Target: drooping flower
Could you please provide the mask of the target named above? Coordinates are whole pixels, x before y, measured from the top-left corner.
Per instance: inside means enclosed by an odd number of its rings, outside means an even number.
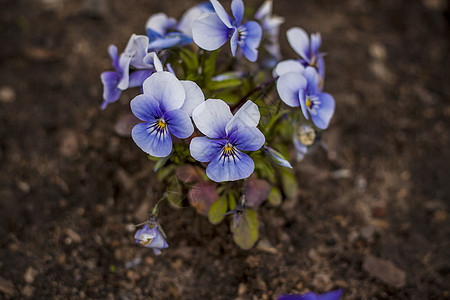
[[[281,56],[280,53],[280,46],[278,41],[280,25],[284,23],[284,18],[282,17],[272,15],[273,5],[273,0],[266,0],[263,4],[257,11],[255,15],[255,19],[259,20],[262,26],[263,32],[263,44],[268,53],[272,56],[275,62],[279,60]]]
[[[234,20],[230,17],[221,4],[216,0],[209,0],[214,7],[215,13],[203,14],[193,22],[192,29],[194,42],[201,48],[210,51],[216,50],[226,43],[231,36],[230,42],[232,54],[235,57],[238,44],[242,50],[245,56],[248,60],[253,62],[257,60],[258,54],[258,48],[261,40],[262,32],[261,26],[256,21],[251,21],[241,25],[244,13],[244,5],[242,0],[233,0],[231,6]]]
[[[164,13],[158,13],[149,17],[146,23],[146,31],[149,41],[148,50],[153,51],[160,50],[170,48],[176,46],[183,46],[188,44],[192,42],[192,38],[186,35],[181,31],[177,30],[177,22],[174,18],[170,18]]]
[[[319,295],[313,292],[309,292],[302,294],[293,294],[281,295],[277,297],[277,300],[339,300],[342,293],[342,289],[337,289],[339,290],[336,290]]]
[[[248,177],[254,172],[254,162],[249,156],[241,151],[255,151],[261,148],[265,141],[265,136],[255,127],[259,124],[260,115],[258,107],[252,101],[248,101],[241,107],[237,113],[233,116],[228,105],[224,101],[217,99],[209,99],[196,107],[192,114],[194,122],[197,127],[206,137],[197,137],[192,140],[190,146],[190,151],[193,158],[201,162],[209,162],[206,172],[207,176],[214,181],[219,182],[240,180]]]
[[[197,84],[191,81],[180,81],[170,72],[162,71],[160,64],[155,63],[158,67],[158,71],[145,80],[143,84],[143,94],[137,96],[130,103],[133,114],[144,122],[135,126],[132,131],[132,137],[136,144],[145,152],[152,156],[159,157],[166,157],[171,153],[172,147],[172,141],[171,134],[178,138],[183,139],[188,137],[193,133],[194,129],[190,117],[194,108],[204,101],[204,96]]]
[[[311,34],[311,37],[309,38],[307,33],[302,29],[298,27],[294,27],[287,31],[287,35],[288,41],[292,48],[301,58],[301,62],[305,67],[310,66],[315,67],[320,75],[322,80],[324,80],[325,72],[324,54],[318,51],[321,44],[321,37],[320,33]]]
[[[316,132],[312,126],[306,125],[301,125],[300,127],[299,125],[297,132],[294,132],[293,137],[293,141],[296,151],[296,160],[299,161],[303,160],[304,156],[306,155],[308,151],[308,147],[312,146],[314,143],[316,139]]]
[[[156,255],[161,255],[161,249],[168,248],[168,243],[167,243],[163,233],[160,231],[158,222],[155,221],[149,225],[146,224],[140,229],[135,233],[135,237],[136,243],[140,244],[148,248],[152,248],[152,249]]]
[[[106,108],[108,104],[112,103],[118,100],[122,92],[127,89],[141,86],[144,80],[150,76],[155,70],[151,53],[147,53],[148,43],[148,37],[132,34],[124,51],[119,57],[116,45],[110,45],[108,51],[112,60],[115,71],[109,71],[101,73],[101,79],[104,86],[102,110]],[[130,66],[134,68],[130,72]]]
[[[319,129],[326,129],[328,126],[335,109],[335,103],[334,99],[330,94],[321,92],[319,88],[319,77],[315,68],[307,66],[302,76],[299,72],[288,72],[279,77],[277,81],[277,90],[280,96],[281,100],[289,106],[294,107],[300,106],[303,114],[306,119],[309,119],[309,114],[313,122]]]
[[[281,153],[270,147],[266,146],[263,147],[264,153],[265,153],[277,164],[284,167],[291,168],[292,170],[292,166],[290,163]]]

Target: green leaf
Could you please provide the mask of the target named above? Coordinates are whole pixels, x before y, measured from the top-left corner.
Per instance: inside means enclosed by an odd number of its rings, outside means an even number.
[[[233,192],[230,192],[228,196],[228,206],[230,210],[233,210],[236,206],[236,200],[235,196]]]
[[[212,81],[208,83],[208,89],[212,90],[213,91],[221,89],[224,89],[235,88],[241,85],[241,80],[237,79],[225,79],[227,80],[217,81]]]
[[[223,220],[225,216],[224,215],[227,211],[228,204],[225,196],[222,196],[217,200],[213,203],[209,210],[208,216],[210,223],[214,224],[218,224]]]
[[[246,209],[244,213],[238,220],[236,225],[232,224],[231,229],[233,233],[233,238],[236,244],[242,249],[247,250],[253,247],[257,240],[259,236],[258,227],[258,217],[256,212],[251,209]]]
[[[182,187],[180,183],[175,178],[168,186],[166,192],[166,196],[168,200],[171,205],[177,208],[182,207]]]
[[[280,191],[278,188],[272,187],[272,189],[268,197],[268,200],[270,204],[274,206],[278,206],[281,204],[282,200],[282,196]]]
[[[255,166],[255,171],[258,175],[259,178],[264,178],[268,180],[272,183],[275,183],[276,181],[275,173],[274,169],[271,165],[266,158],[261,155],[261,152],[253,152],[250,157],[254,160]]]
[[[297,182],[295,177],[288,169],[284,168],[282,168],[281,170],[280,168],[281,180],[282,186],[284,194],[289,198],[293,198],[296,197],[297,193]]]
[[[163,181],[170,176],[174,175],[175,173],[176,165],[172,164],[158,170],[157,175],[158,180],[161,182]]]
[[[161,158],[159,160],[158,159],[154,167],[154,171],[157,171],[167,163],[170,157],[171,156],[168,156]]]
[[[209,83],[211,79],[215,74],[216,70],[216,60],[219,53],[219,50],[218,50],[211,52],[208,58],[204,61],[203,70],[204,82]]]

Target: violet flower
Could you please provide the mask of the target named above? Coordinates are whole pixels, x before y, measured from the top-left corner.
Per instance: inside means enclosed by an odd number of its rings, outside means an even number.
[[[153,51],[160,50],[170,48],[176,46],[183,46],[188,44],[192,42],[192,38],[186,35],[182,32],[177,30],[177,21],[173,18],[169,18],[166,14],[162,13],[158,13],[149,17],[146,23],[146,31],[149,41],[148,50]]]
[[[231,9],[234,17],[233,21],[221,4],[216,0],[209,0],[214,7],[215,13],[204,14],[193,22],[192,29],[194,42],[201,48],[210,51],[216,50],[226,43],[229,38],[231,47],[232,55],[235,56],[238,45],[242,49],[245,56],[248,60],[253,62],[257,60],[258,54],[258,48],[261,40],[262,32],[261,26],[256,21],[251,21],[241,25],[244,12],[244,5],[242,0],[232,0]]]
[[[342,289],[337,289],[339,290],[336,290],[319,295],[313,292],[309,292],[302,294],[293,294],[281,295],[277,297],[277,300],[339,300],[342,293]]]
[[[161,249],[168,248],[168,244],[165,239],[164,235],[160,231],[157,224],[152,224],[150,229],[147,223],[135,233],[135,237],[136,243],[148,248],[152,248],[152,249],[156,255],[161,255]]]
[[[255,19],[259,20],[261,24],[263,31],[264,35],[263,42],[264,46],[267,51],[273,58],[275,62],[279,60],[281,56],[280,53],[280,46],[278,41],[280,25],[284,23],[284,18],[282,17],[272,15],[273,5],[273,0],[266,0],[263,4],[257,11],[255,15]]]
[[[203,137],[196,137],[191,141],[190,150],[192,157],[198,161],[203,162],[209,162],[206,172],[207,176],[215,182],[232,181],[243,179],[248,177],[254,172],[254,162],[249,156],[241,151],[255,151],[261,148],[265,141],[265,136],[255,127],[259,124],[260,114],[257,105],[251,101],[247,101],[233,117],[229,107],[224,101],[216,99],[208,99],[193,111],[192,116],[195,124],[200,131],[207,136]]]

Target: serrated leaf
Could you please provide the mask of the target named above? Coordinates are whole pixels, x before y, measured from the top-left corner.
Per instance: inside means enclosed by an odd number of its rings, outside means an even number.
[[[217,224],[221,222],[224,218],[227,211],[228,205],[227,197],[223,196],[217,200],[213,203],[209,210],[208,216],[210,223],[215,224]]]
[[[245,250],[252,248],[258,239],[259,235],[258,228],[259,224],[258,220],[257,213],[251,209],[246,209],[244,213],[238,220],[236,225],[232,224],[231,229],[233,233],[233,238],[236,244],[241,248]]]
[[[178,208],[183,206],[182,205],[182,187],[177,180],[175,180],[167,186],[166,197],[171,205]]]
[[[268,200],[270,204],[274,206],[278,206],[281,204],[282,200],[282,196],[280,191],[278,188],[272,187],[271,191],[268,197]]]
[[[289,198],[293,198],[297,196],[297,182],[295,176],[290,172],[287,169],[283,168],[284,169],[280,169],[281,179],[282,186],[284,194]]]

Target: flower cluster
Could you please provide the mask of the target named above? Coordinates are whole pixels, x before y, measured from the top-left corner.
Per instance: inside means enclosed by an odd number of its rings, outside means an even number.
[[[322,41],[319,33],[310,36],[302,29],[297,27],[287,30],[287,40],[299,57],[281,61],[279,38],[280,25],[284,22],[283,18],[272,14],[273,6],[272,0],[267,0],[250,19],[246,18],[243,0],[231,0],[231,15],[218,0],[211,0],[195,6],[186,11],[179,21],[162,13],[152,15],[147,21],[144,35],[133,34],[121,55],[113,44],[108,49],[114,70],[100,74],[104,89],[102,109],[119,99],[123,91],[129,88],[139,88],[138,93],[130,102],[131,113],[140,122],[129,132],[135,144],[155,162],[159,178],[168,187],[164,196],[173,206],[194,205],[215,224],[239,209],[239,220],[232,228],[235,242],[243,248],[251,248],[258,238],[258,220],[256,210],[266,200],[273,205],[279,205],[283,198],[295,196],[296,182],[289,159],[289,144],[295,149],[297,161],[303,159],[318,137],[329,125],[335,109],[335,100],[330,94],[323,92],[325,75],[324,54],[319,51]],[[159,223],[149,222],[135,234],[137,242],[158,252],[168,245],[158,228]],[[275,102],[268,97],[275,86],[281,101]],[[198,187],[215,193],[193,192]],[[221,50],[229,40],[231,51]]]

